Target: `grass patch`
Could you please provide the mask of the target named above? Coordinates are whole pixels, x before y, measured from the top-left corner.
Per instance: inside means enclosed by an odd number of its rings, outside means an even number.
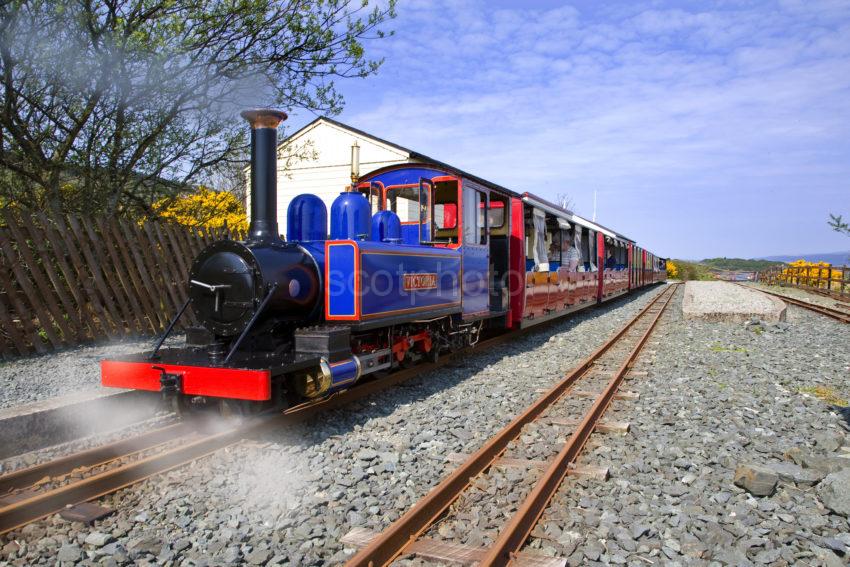
[[[784,263],[779,262],[764,260],[733,258],[717,258],[703,259],[700,263],[711,268],[721,270],[746,271],[758,271],[767,269],[776,266],[780,266]]]
[[[837,394],[833,388],[825,386],[814,386],[810,387],[804,387],[799,389],[798,392],[811,395],[831,405],[839,407],[848,407],[848,400]]]

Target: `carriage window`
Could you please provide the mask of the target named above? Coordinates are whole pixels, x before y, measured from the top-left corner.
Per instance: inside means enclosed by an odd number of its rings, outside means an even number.
[[[592,230],[588,232],[589,263],[589,271],[596,271],[599,267],[595,264],[597,264],[598,260],[597,237],[596,232]]]
[[[486,206],[486,195],[479,191],[472,189],[465,189],[463,195],[463,239],[464,243],[473,244],[487,244],[487,219],[485,214]]]

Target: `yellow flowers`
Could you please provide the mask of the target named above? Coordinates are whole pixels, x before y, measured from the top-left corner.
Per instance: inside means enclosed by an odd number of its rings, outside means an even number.
[[[161,218],[171,220],[185,226],[211,228],[221,228],[225,226],[235,231],[246,231],[248,226],[244,205],[231,193],[215,191],[201,185],[196,192],[173,199],[163,199],[154,204],[154,209]]]
[[[677,279],[679,275],[679,269],[677,265],[673,262],[667,259],[666,264],[667,277],[671,279]]]
[[[810,262],[800,259],[789,264],[789,267],[783,269],[780,275],[780,279],[791,283],[817,287],[826,287],[827,280],[840,281],[843,273],[841,270],[830,270],[831,264],[824,262]]]

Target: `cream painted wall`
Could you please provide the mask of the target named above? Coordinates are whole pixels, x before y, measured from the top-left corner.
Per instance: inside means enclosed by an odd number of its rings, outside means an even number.
[[[277,214],[280,233],[286,235],[286,213],[291,200],[299,194],[311,193],[320,197],[326,205],[329,215],[332,202],[350,183],[351,147],[355,139],[360,147],[360,171],[361,175],[382,167],[411,161],[408,153],[321,119],[315,124],[285,141],[281,146],[278,161],[278,171]],[[285,159],[292,152],[310,156],[306,159]],[[250,212],[250,194],[248,209]]]

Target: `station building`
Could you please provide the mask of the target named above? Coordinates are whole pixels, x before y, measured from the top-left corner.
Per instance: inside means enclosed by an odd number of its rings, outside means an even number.
[[[431,158],[326,117],[319,117],[282,141],[278,149],[278,182],[277,191],[278,222],[280,233],[286,235],[288,206],[293,198],[305,192],[320,196],[329,211],[335,198],[351,184],[352,169],[359,169],[360,175],[390,165],[409,163],[439,163]],[[415,218],[415,211],[399,211],[400,219]]]

